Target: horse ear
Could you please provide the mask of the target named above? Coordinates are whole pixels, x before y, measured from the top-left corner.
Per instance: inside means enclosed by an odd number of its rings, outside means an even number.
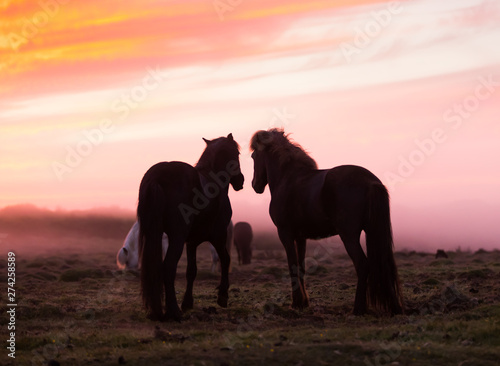
[[[202,138],[204,142],[208,145],[211,141],[212,140],[208,140],[204,138]]]
[[[230,134],[229,133],[227,137],[230,141],[234,141],[234,139],[232,133],[231,133]]]

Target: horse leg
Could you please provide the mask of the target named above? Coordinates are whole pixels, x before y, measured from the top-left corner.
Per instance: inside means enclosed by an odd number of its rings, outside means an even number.
[[[354,264],[358,279],[357,284],[353,314],[357,315],[362,315],[366,313],[367,307],[367,283],[369,270],[367,258],[361,246],[359,238],[361,233],[356,234],[339,234],[343,242],[347,252]]]
[[[301,283],[304,294],[303,307],[308,307],[309,305],[309,297],[306,290],[304,277],[305,279],[305,263],[306,243],[306,239],[296,239],[299,267],[299,279]]]
[[[182,311],[189,310],[193,308],[193,294],[192,296],[193,288],[193,284],[196,277],[197,273],[196,252],[198,244],[191,242],[186,243],[187,265],[186,274],[187,284],[186,291],[183,299],[182,306]]]
[[[281,241],[285,249],[287,256],[289,270],[289,274],[291,279],[292,291],[292,308],[303,309],[306,297],[304,291],[300,277],[299,272],[299,265],[297,249],[295,245],[295,241],[293,235],[289,233],[279,229],[278,233]]]
[[[230,257],[227,251],[225,238],[220,238],[212,243],[216,249],[218,254],[221,268],[221,279],[219,287],[217,302],[220,307],[226,308],[228,301],[229,277],[228,279],[230,261]]]
[[[251,264],[251,249],[250,244],[249,242],[245,242],[244,249],[244,257],[243,264]]]
[[[227,229],[226,248],[227,251],[230,258],[231,258],[232,245],[233,239],[233,225],[231,221]],[[231,266],[231,262],[229,265],[229,272],[230,274],[232,270]]]
[[[178,306],[175,291],[175,281],[177,266],[179,260],[182,254],[184,244],[184,240],[180,239],[172,239],[167,251],[162,270],[163,272],[164,285],[165,289],[166,309],[165,318],[180,321],[182,316],[182,313]]]
[[[242,258],[240,246],[235,238],[234,243],[235,247],[236,247],[238,258],[238,264],[241,265],[242,263]]]

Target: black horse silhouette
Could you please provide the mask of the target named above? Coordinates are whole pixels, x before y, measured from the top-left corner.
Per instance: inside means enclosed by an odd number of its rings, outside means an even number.
[[[207,146],[195,167],[182,162],[162,162],[153,166],[145,173],[140,186],[137,214],[140,225],[141,285],[143,302],[150,318],[158,320],[171,318],[180,321],[182,314],[177,303],[174,285],[177,267],[185,242],[188,262],[186,274],[187,286],[182,305],[183,310],[193,308],[193,283],[197,273],[196,258],[196,249],[200,243],[208,241],[216,248],[221,264],[221,277],[217,303],[223,307],[227,306],[229,285],[228,274],[230,258],[226,248],[227,228],[232,216],[232,211],[228,195],[229,183],[237,191],[243,188],[244,178],[240,170],[239,157],[239,147],[231,133],[227,136],[205,141]],[[164,260],[162,262],[162,233],[168,234],[169,246]],[[165,314],[162,307],[163,288],[165,297]]]
[[[316,163],[299,145],[291,142],[282,130],[272,129],[267,131],[257,131],[251,139],[252,156],[254,163],[254,174],[252,186],[257,193],[262,193],[268,183],[271,194],[270,215],[277,228],[279,237],[286,251],[292,286],[292,307],[301,309],[309,305],[309,300],[304,283],[305,266],[306,238],[324,238],[336,235],[340,236],[348,253],[354,264],[358,278],[354,308],[354,314],[364,314],[367,309],[367,298],[374,307],[392,314],[403,313],[403,302],[396,265],[393,254],[393,244],[388,191],[376,176],[362,167],[346,165],[326,170],[318,170]],[[360,245],[360,235],[363,230],[366,235],[367,256]]]

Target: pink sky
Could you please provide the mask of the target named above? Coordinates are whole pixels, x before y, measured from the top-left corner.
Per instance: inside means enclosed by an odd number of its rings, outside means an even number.
[[[37,2],[0,0],[0,207],[26,202],[49,208],[81,209],[114,205],[133,210],[137,202],[138,185],[145,171],[157,161],[180,160],[194,164],[204,148],[202,137],[214,138],[231,132],[242,146],[241,161],[247,184],[242,192],[231,192],[235,221],[244,220],[270,228],[267,210],[270,194],[256,195],[251,188],[252,166],[247,143],[255,130],[281,126],[316,159],[321,169],[343,164],[359,164],[376,173],[391,190],[394,231],[401,241],[434,245],[499,247],[500,185],[500,47],[500,4],[496,1],[460,0],[437,3],[429,0],[392,2],[376,1],[243,1],[222,13],[213,6],[226,1],[167,1],[119,2],[70,2],[43,7]],[[85,156],[67,161],[68,151],[84,148]],[[106,131],[95,134],[95,130],[104,126]]]

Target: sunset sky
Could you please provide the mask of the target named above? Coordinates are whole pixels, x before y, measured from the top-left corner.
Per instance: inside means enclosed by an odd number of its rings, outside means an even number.
[[[248,142],[255,130],[281,126],[317,160],[320,169],[345,164],[362,165],[376,174],[390,188],[395,237],[417,245],[438,246],[446,241],[448,246],[500,248],[500,40],[500,4],[499,0],[331,1],[240,0],[116,1],[18,1],[0,0],[0,207],[28,202],[44,208],[79,209],[112,206],[135,210],[139,183],[147,168],[159,161],[179,160],[194,164],[205,147],[202,137],[212,139],[231,132],[242,147],[241,164],[247,181],[243,192],[231,192],[235,221],[246,220],[258,227],[272,227],[267,212],[270,194],[256,195],[250,185],[253,174]]]

